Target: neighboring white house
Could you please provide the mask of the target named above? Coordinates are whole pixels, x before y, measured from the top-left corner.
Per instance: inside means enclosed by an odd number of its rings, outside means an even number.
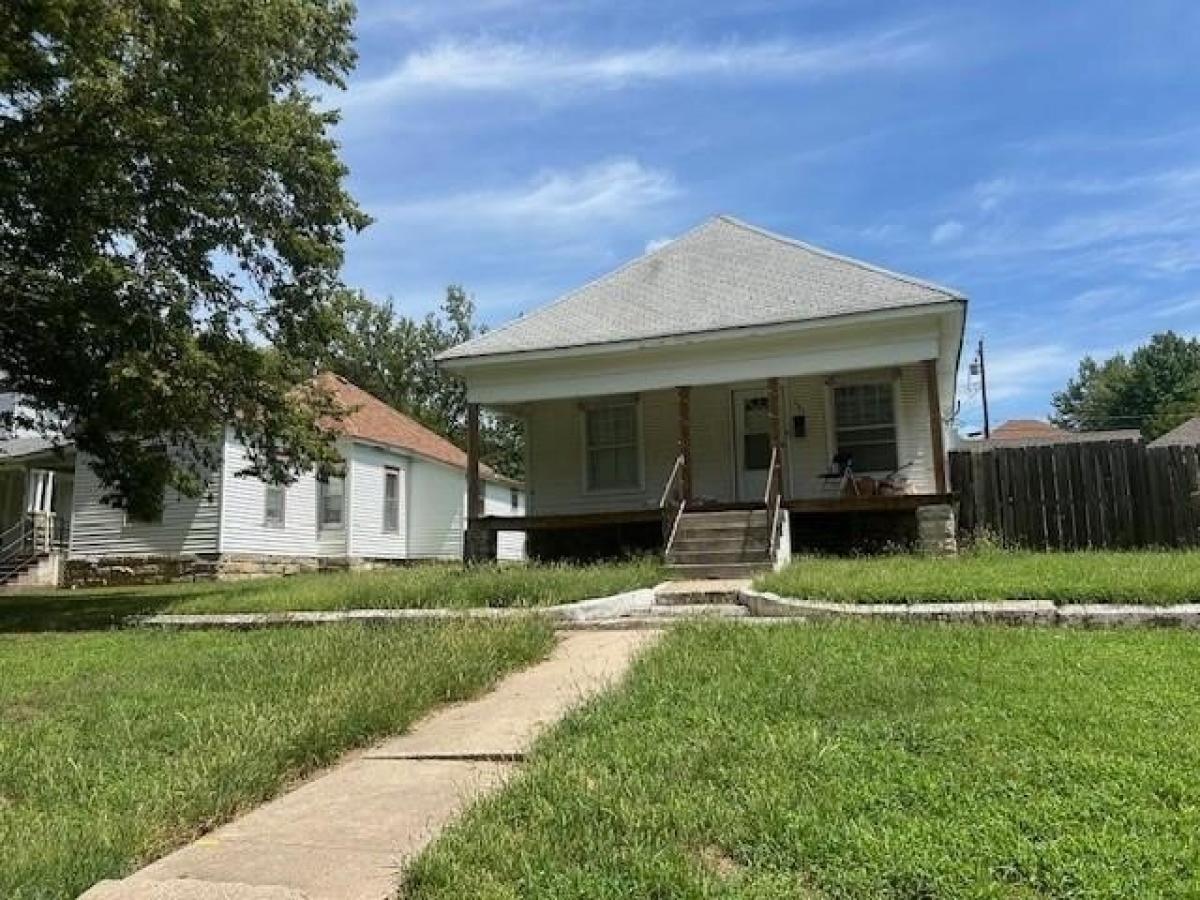
[[[457,446],[340,377],[328,375],[322,379],[348,413],[342,422],[339,449],[345,461],[345,476],[322,482],[309,473],[288,487],[272,486],[254,477],[237,475],[247,464],[246,450],[228,430],[222,442],[219,470],[212,474],[210,491],[200,499],[185,498],[168,489],[161,519],[151,522],[133,520],[123,511],[100,501],[104,490],[83,456],[76,461],[72,494],[65,499],[70,521],[66,573],[69,584],[281,573],[321,568],[395,563],[407,560],[461,559],[466,518],[466,454]],[[485,471],[484,514],[518,516],[525,512],[522,485],[489,470]],[[497,547],[501,559],[521,559],[524,555],[523,533],[501,534]],[[23,498],[12,503],[14,511],[32,508]],[[33,481],[12,479],[14,490]]]
[[[535,539],[531,556],[602,555],[633,547],[667,549],[669,557],[699,573],[739,572],[761,566],[787,542],[786,521],[850,512],[902,513],[907,527],[918,507],[938,507],[937,515],[947,516],[946,423],[952,416],[966,302],[960,293],[844,257],[722,216],[521,318],[441,354],[440,363],[466,381],[470,402],[527,423],[529,517],[521,523]],[[514,524],[483,516],[474,524],[476,532]],[[764,543],[767,555],[745,551]]]

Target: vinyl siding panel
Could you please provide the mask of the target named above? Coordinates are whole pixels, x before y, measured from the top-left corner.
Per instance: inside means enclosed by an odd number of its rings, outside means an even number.
[[[407,484],[408,480],[409,458],[394,452],[361,444],[355,444],[349,455],[350,476],[348,480],[347,508],[350,521],[350,557],[386,559],[403,559],[407,557],[407,539],[409,508]],[[384,524],[385,473],[388,467],[398,470],[400,477],[399,532],[385,532]]]
[[[506,485],[489,482],[485,483],[484,514],[491,516],[525,516],[525,499],[522,491],[517,491],[517,508],[513,510],[511,488]],[[525,560],[525,534],[521,532],[504,532],[497,533],[497,559],[505,561]]]
[[[220,549],[222,553],[236,553],[310,557],[320,555],[316,530],[316,479],[310,472],[285,489],[285,511],[283,527],[269,527],[264,524],[266,483],[256,477],[235,475],[249,463],[245,447],[230,437],[226,444],[223,469],[223,501]],[[334,555],[343,555],[339,548]]]
[[[581,400],[549,400],[529,404],[527,416],[529,471],[527,481],[529,510],[534,515],[568,514],[656,507],[678,452],[678,410],[675,390],[640,394],[643,469],[644,479],[640,490],[591,494],[584,490],[584,456]],[[790,497],[821,497],[826,489],[820,475],[829,470],[835,450],[829,375],[811,375],[783,380],[781,384],[781,427],[784,433]],[[732,391],[766,386],[760,382],[696,387],[691,392],[691,431],[694,498],[725,502],[736,499]],[[925,374],[921,365],[911,365],[881,370],[878,377],[894,381],[899,464],[911,463],[902,475],[909,481],[909,491],[927,493],[935,490]],[[793,416],[805,416],[805,433],[801,438],[793,434]]]
[[[88,464],[88,458],[81,455],[76,462],[69,555],[74,558],[137,556],[186,556],[217,553],[218,548],[221,484],[220,472],[215,473],[209,493],[197,499],[183,497],[171,489],[166,490],[162,520],[156,523],[127,522],[125,512],[101,502],[104,489]]]
[[[461,559],[463,544],[466,481],[464,470],[419,458],[413,458],[410,464],[408,545],[410,559]]]

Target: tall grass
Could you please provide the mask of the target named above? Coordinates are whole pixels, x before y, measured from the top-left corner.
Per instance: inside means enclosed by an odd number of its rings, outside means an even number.
[[[694,898],[1068,898],[1193,897],[1200,895],[1200,741],[1200,677],[1193,634],[1161,631],[1093,632],[846,623],[763,629],[732,625],[680,627],[636,666],[626,687],[564,723],[538,749],[531,770],[502,794],[486,800],[420,858],[405,886],[410,899],[679,897]]]
[[[1162,604],[1200,602],[1200,551],[1038,552],[979,548],[948,558],[931,558],[908,554],[853,558],[801,557],[779,572],[758,578],[756,588],[795,598],[848,603],[883,602],[1041,600],[1059,602]]]
[[[572,602],[650,586],[666,579],[664,567],[652,557],[623,562],[581,566],[561,565],[490,565],[467,567],[450,564],[425,564],[373,571],[266,578],[243,581],[71,590],[0,596],[0,631],[104,627],[135,613],[263,612],[297,610],[334,610],[356,608],[399,608],[536,607]]]
[[[436,703],[464,698],[482,690],[502,673],[542,657],[553,639],[546,627],[526,622],[497,625],[454,623],[381,629],[353,626],[232,633],[146,633],[45,634],[0,637],[0,896],[8,900],[69,900],[101,878],[115,878],[273,794],[293,778],[332,761],[344,750],[403,729]]]

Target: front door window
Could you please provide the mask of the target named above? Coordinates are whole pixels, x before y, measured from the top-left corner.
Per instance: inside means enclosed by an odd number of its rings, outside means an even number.
[[[772,451],[770,431],[769,400],[766,391],[734,391],[734,404],[736,436],[738,500],[760,500],[765,492]]]

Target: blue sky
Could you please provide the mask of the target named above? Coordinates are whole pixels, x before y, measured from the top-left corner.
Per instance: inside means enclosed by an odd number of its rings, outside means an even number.
[[[377,222],[348,246],[346,281],[412,315],[436,307],[448,283],[461,283],[474,295],[484,322],[497,325],[722,212],[831,249],[959,288],[971,297],[967,338],[987,338],[993,419],[1043,414],[1082,356],[1132,348],[1158,330],[1198,331],[1200,306],[1200,2],[1090,0],[910,3],[859,0],[658,0],[419,0],[390,3],[362,1],[357,29],[360,60],[347,92],[332,98],[345,114],[337,133],[351,171],[351,190]],[[979,423],[979,395],[963,380],[961,422],[968,431]]]

